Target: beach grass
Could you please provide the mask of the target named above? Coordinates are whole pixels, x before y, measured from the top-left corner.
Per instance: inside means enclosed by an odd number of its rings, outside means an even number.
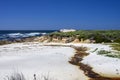
[[[120,30],[77,30],[79,31],[69,32],[54,32],[49,34],[50,37],[57,37],[55,38],[59,37],[63,38],[64,37],[72,37],[73,39],[78,38],[76,39],[82,40],[80,39],[87,40],[85,39],[95,40],[95,43],[100,43],[104,42],[107,43],[116,42],[120,43],[120,38],[119,33],[120,35]]]
[[[115,44],[111,44],[111,47],[115,50],[120,51],[120,43],[115,43],[117,44],[113,43]]]
[[[6,76],[8,77],[4,79],[7,80],[26,80],[23,74],[24,73],[14,73],[8,76]]]
[[[111,51],[101,50],[96,53],[99,55],[103,55],[109,57],[115,58],[119,58],[120,60],[120,51]]]
[[[14,73],[10,75],[3,79],[6,80],[28,80],[30,79],[26,79],[23,73]],[[51,77],[50,78],[50,74],[44,75],[41,76],[41,78],[37,78],[36,75],[37,74],[34,74],[32,79],[29,80],[58,80]]]
[[[112,51],[101,50],[97,52],[99,53],[97,54],[101,55],[110,54],[111,52]]]

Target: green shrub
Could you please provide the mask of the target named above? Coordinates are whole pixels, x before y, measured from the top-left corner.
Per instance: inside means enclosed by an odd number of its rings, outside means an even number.
[[[120,38],[119,38],[115,40],[113,41],[119,43],[120,43]]]
[[[54,36],[59,37],[57,36],[64,37],[75,37],[79,39],[80,41],[82,37],[83,40],[87,39],[91,39],[96,41],[96,43],[106,42],[110,42],[114,40],[116,41],[114,42],[119,42],[120,44],[120,37],[119,33],[120,35],[120,30],[77,30],[79,31],[71,32],[56,32],[48,34],[52,37]]]
[[[100,55],[112,53],[109,51],[103,50],[99,50],[101,51],[98,51],[99,56]]]
[[[118,51],[112,51],[100,50],[100,52],[99,50],[97,54],[102,55],[109,57],[116,58],[120,58],[120,52]]]
[[[113,52],[113,54],[108,54],[105,56],[116,58],[120,58],[120,52]]]
[[[99,49],[97,48],[93,51],[91,52],[95,52]]]
[[[120,51],[120,44],[112,44],[111,47],[115,50]]]

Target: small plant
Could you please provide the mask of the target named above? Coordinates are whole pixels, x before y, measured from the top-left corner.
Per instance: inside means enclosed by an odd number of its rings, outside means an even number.
[[[30,79],[25,79],[24,75],[22,74],[24,73],[13,73],[13,74],[5,77],[4,80],[28,80]],[[58,80],[51,77],[50,76],[49,74],[45,75],[42,75],[41,78],[37,78],[36,74],[34,74],[33,77],[34,78],[30,80]]]
[[[113,41],[119,43],[120,43],[120,38],[119,38],[115,40]]]
[[[43,75],[42,74],[41,79],[35,79],[38,80],[58,80],[53,78],[54,77],[51,77],[49,73]]]
[[[91,52],[95,52],[99,49],[97,48],[93,51]]]
[[[8,77],[4,80],[26,80],[23,74],[21,73],[15,73],[10,76],[6,76]]]
[[[120,44],[112,44],[111,47],[115,50],[120,51]]]
[[[108,54],[105,56],[116,58],[120,58],[120,52],[113,52],[113,54]]]
[[[109,57],[116,58],[120,58],[120,52],[118,51],[110,51],[100,50],[100,52],[99,50],[97,54],[102,55]]]
[[[101,50],[97,52],[99,53],[97,54],[102,55],[112,53],[110,51],[102,50]]]
[[[87,47],[81,47],[83,46],[79,47],[71,46],[78,51],[87,51],[88,50]]]

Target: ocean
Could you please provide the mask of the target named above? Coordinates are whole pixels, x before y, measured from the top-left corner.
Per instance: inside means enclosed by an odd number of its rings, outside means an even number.
[[[25,38],[37,36],[41,36],[49,33],[57,31],[58,30],[0,30],[0,40],[12,40]]]

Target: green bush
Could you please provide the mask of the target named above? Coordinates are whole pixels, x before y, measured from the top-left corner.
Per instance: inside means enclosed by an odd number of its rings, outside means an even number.
[[[80,41],[82,37],[83,40],[88,39],[95,40],[97,44],[98,43],[105,42],[110,42],[114,40],[116,41],[114,42],[119,42],[120,44],[120,37],[119,33],[120,35],[120,30],[77,30],[79,31],[71,32],[58,32],[50,33],[49,36],[53,37],[54,36],[59,37],[57,36],[64,37],[74,37],[79,39]]]
[[[115,50],[120,51],[120,44],[112,44],[111,47]]]
[[[97,54],[102,55],[112,53],[110,51],[102,50],[101,50],[97,52],[99,53]]]
[[[120,38],[119,38],[115,40],[113,41],[119,43],[120,43]]]
[[[100,52],[99,50],[97,54],[99,55],[103,55],[109,57],[116,58],[120,58],[120,52],[118,51],[112,51],[100,50]]]
[[[97,47],[96,49],[91,52],[95,52],[99,49]]]
[[[108,54],[105,56],[116,58],[120,58],[120,52],[119,51],[117,52],[113,52],[112,54]]]

